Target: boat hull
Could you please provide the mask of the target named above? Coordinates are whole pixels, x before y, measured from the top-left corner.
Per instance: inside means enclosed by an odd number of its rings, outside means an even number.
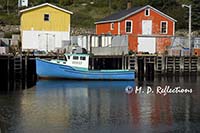
[[[59,64],[53,63],[46,60],[36,58],[36,72],[39,77],[50,78],[61,78],[76,79],[95,80],[134,80],[135,76],[135,72],[130,70],[89,70],[87,71],[83,70],[79,70],[74,68],[70,66]]]

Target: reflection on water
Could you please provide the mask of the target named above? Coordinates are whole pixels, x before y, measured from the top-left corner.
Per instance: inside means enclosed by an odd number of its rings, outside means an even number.
[[[196,132],[200,131],[200,98],[199,100],[200,92],[199,88],[200,82],[200,77],[165,77],[163,78],[157,78],[153,81],[145,82],[121,81],[77,81],[55,80],[39,80],[34,87],[21,91],[10,94],[0,95],[0,131],[2,132],[6,131],[21,132]],[[134,88],[137,86],[141,86],[145,89],[148,85],[155,89],[157,85],[163,86],[165,85],[186,87],[194,89],[192,94],[170,94],[165,96],[156,94],[127,94],[124,89],[128,86],[132,86]]]
[[[3,93],[9,93],[13,91],[17,91],[25,89],[30,88],[36,84],[36,79],[32,80],[33,79],[29,80],[31,79],[24,81],[26,80],[18,79],[13,79],[9,80],[5,79],[1,80],[3,79],[0,79],[1,81],[0,86],[1,84],[0,91],[1,95]]]

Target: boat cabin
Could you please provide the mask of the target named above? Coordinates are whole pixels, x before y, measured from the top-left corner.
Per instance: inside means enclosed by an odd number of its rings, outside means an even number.
[[[51,60],[51,62],[59,64],[66,65],[73,67],[80,70],[88,70],[89,62],[89,55],[87,54],[65,54],[64,57],[65,55],[65,60]]]

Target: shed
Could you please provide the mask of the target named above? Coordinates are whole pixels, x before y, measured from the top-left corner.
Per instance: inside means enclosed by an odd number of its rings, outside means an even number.
[[[31,50],[29,49],[36,50],[51,51],[56,49],[57,48],[62,48],[65,42],[69,41],[70,39],[70,23],[72,12],[54,5],[48,3],[44,3],[44,4],[39,5],[25,9],[20,11],[21,17],[20,19],[21,23],[20,27],[22,44],[22,50]]]
[[[155,52],[162,53],[167,49],[165,48],[171,44],[171,38],[169,38],[175,34],[175,24],[176,20],[160,11],[157,9],[149,5],[145,5],[147,6],[139,7],[134,7],[123,10],[101,19],[100,20],[95,22],[96,28],[96,34],[99,35],[103,34],[120,35],[128,35],[129,49],[131,51],[155,53]]]

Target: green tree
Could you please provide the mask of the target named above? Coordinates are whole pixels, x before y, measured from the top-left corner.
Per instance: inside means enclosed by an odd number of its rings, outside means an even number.
[[[192,0],[192,29],[195,30],[200,30],[200,1],[198,0]]]
[[[68,6],[72,4],[73,4],[73,0],[59,0],[59,5],[62,6]]]

